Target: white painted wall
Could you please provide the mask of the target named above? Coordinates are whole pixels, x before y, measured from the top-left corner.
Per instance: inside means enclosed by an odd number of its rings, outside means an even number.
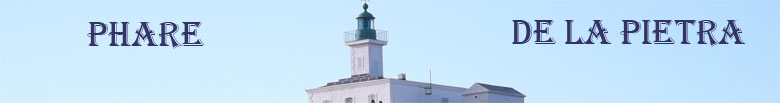
[[[441,85],[434,84],[433,87],[432,95],[425,95],[425,89],[421,87],[428,87],[429,83],[392,79],[379,79],[381,80],[376,80],[354,83],[338,85],[334,86],[322,87],[307,90],[309,97],[309,103],[325,103],[322,101],[331,101],[328,103],[346,103],[345,98],[353,98],[353,103],[370,103],[372,94],[376,102],[382,101],[382,103],[444,103],[443,99],[447,98],[447,103],[462,103],[463,99],[461,95],[466,89],[464,88]]]
[[[507,95],[495,93],[487,92],[483,93],[478,93],[474,94],[464,95],[463,102],[466,103],[524,103],[524,97],[514,96]],[[476,95],[476,99],[475,97]]]
[[[462,103],[462,98],[461,94],[467,89],[464,88],[447,86],[443,85],[434,84],[432,88],[432,95],[425,95],[425,89],[422,87],[427,87],[430,85],[427,83],[401,80],[393,79],[390,86],[392,99],[392,103],[444,103],[443,99],[447,98],[447,103]]]
[[[390,89],[389,83],[384,83],[380,80],[373,80],[375,81],[370,81],[339,85],[326,87],[323,87],[307,90],[307,92],[309,95],[309,103],[323,103],[323,101],[330,101],[330,103],[346,103],[345,98],[352,98],[354,103],[370,103],[370,99],[369,96],[373,96],[377,103],[379,101],[383,101],[383,103],[390,103],[388,102],[384,102],[390,100]]]
[[[488,94],[489,96],[489,103],[524,103],[524,97],[512,96],[500,94],[492,93],[493,94]]]
[[[487,103],[488,99],[486,98],[490,98],[489,97],[487,93],[480,93],[478,94],[474,94],[464,95],[463,102],[466,103]]]
[[[369,73],[375,76],[383,76],[383,63],[382,48],[387,42],[367,39],[362,40],[347,42],[346,45],[350,46],[350,55],[351,71],[352,75],[364,74]]]

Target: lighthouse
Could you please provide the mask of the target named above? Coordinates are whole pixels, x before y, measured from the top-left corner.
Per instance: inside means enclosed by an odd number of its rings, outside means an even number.
[[[351,75],[355,76],[358,75],[367,75],[381,77],[383,76],[383,58],[382,47],[387,44],[387,31],[376,30],[374,26],[374,21],[375,17],[367,11],[368,8],[368,4],[364,3],[363,8],[364,11],[358,15],[357,19],[357,29],[352,31],[345,32],[345,44],[350,47],[350,55],[351,71]]]
[[[308,95],[308,103],[524,103],[524,99],[525,95],[510,87],[506,87],[481,83],[476,83],[469,88],[460,87],[437,84],[430,81],[426,82],[413,81],[413,78],[407,78],[406,74],[400,73],[397,78],[383,77],[383,46],[388,44],[387,31],[377,30],[374,25],[374,15],[368,12],[368,4],[364,3],[362,7],[363,11],[357,16],[357,29],[344,32],[344,41],[346,45],[350,47],[350,52],[351,76],[327,83],[322,86],[305,90]]]

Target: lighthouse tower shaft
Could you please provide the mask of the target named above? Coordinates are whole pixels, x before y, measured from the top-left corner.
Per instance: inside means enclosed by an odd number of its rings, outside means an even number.
[[[364,39],[362,40],[353,41],[345,43],[351,48],[350,52],[351,56],[350,55],[351,61],[351,74],[353,75],[368,74],[374,76],[383,76],[383,59],[382,46],[386,45],[387,42],[378,40],[370,39]]]

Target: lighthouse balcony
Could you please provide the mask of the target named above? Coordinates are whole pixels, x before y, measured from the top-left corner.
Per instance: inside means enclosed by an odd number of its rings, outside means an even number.
[[[362,31],[358,30],[351,30],[353,31],[348,31],[344,32],[344,42],[357,41],[357,40],[368,39],[373,39],[387,42],[388,40],[388,38],[387,31],[379,30],[375,30],[375,36],[367,33],[361,34],[360,32]],[[367,34],[369,35],[366,35]]]

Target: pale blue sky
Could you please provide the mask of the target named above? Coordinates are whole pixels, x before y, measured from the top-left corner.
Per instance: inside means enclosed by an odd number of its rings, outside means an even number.
[[[513,87],[526,95],[527,103],[780,103],[780,41],[779,1],[773,0],[593,0],[527,0],[372,0],[369,9],[376,17],[376,28],[389,31],[389,43],[384,50],[385,76],[394,78],[397,73],[406,73],[410,80],[427,81],[428,68],[433,70],[433,83],[465,87],[477,82]],[[360,0],[325,1],[321,0],[255,1],[155,0],[117,1],[87,0],[65,1],[21,0],[0,0],[0,103],[307,103],[306,89],[314,88],[349,76],[348,47],[343,44],[342,32],[356,29],[355,17],[362,11]],[[703,45],[697,44],[649,45],[635,44],[641,42],[641,34],[632,35],[632,45],[619,44],[623,38],[619,34],[624,20],[690,19],[697,20],[712,20],[719,25],[715,36],[720,39],[727,20],[734,19],[743,32],[742,39],[748,44],[740,45]],[[103,36],[97,41],[101,46],[89,47],[89,22],[102,22],[123,21],[131,22],[128,30],[135,31],[141,21],[152,23],[198,21],[203,23],[199,29],[199,37],[206,45],[202,47],[108,47],[109,36]],[[553,45],[540,45],[534,44],[512,45],[512,19],[528,20],[547,19],[554,20],[549,33],[560,43]],[[564,45],[566,19],[574,20],[573,32],[578,36],[586,34],[594,19],[603,20],[611,45]],[[668,34],[677,41],[681,39],[680,26],[670,25]],[[690,42],[695,42],[698,24],[689,29]],[[159,25],[151,25],[151,29],[159,33]]]

